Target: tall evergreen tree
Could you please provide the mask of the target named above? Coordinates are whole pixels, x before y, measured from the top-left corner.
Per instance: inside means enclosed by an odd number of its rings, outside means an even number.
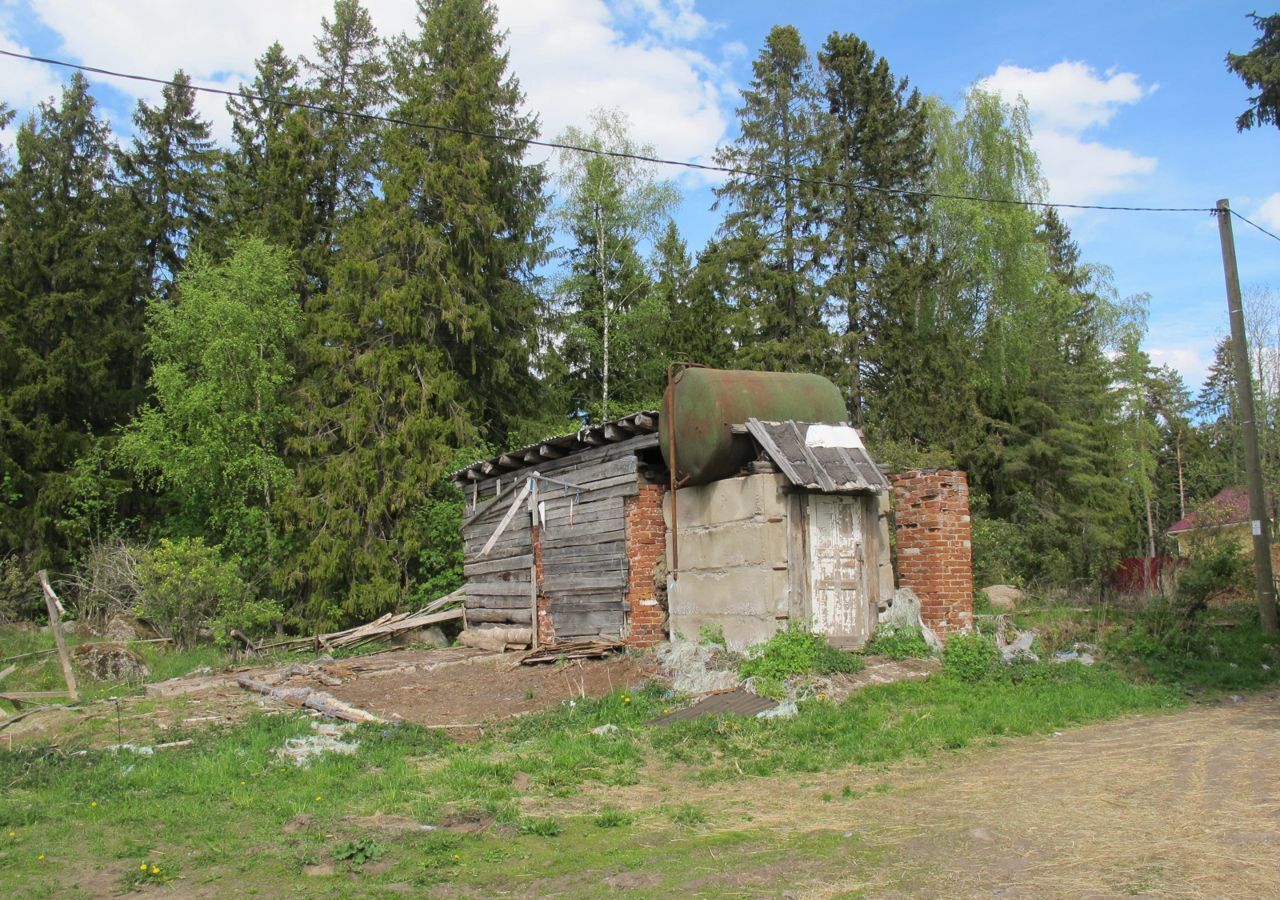
[[[212,243],[227,246],[237,236],[256,235],[293,253],[302,264],[298,286],[304,305],[322,286],[322,279],[307,265],[316,259],[310,249],[323,242],[324,226],[319,220],[315,200],[321,182],[323,149],[316,112],[294,108],[288,104],[310,99],[300,77],[298,64],[277,41],[255,62],[255,80],[243,88],[243,95],[229,99],[226,107],[232,118],[233,148],[226,161],[225,188]]]
[[[131,149],[121,155],[121,170],[132,204],[134,224],[140,239],[140,291],[143,297],[154,292],[166,297],[193,238],[210,222],[214,200],[217,155],[212,142],[210,124],[195,113],[195,93],[186,74],[179,70],[174,76],[175,85],[165,85],[160,106],[152,107],[140,100],[134,114],[135,136]]]
[[[690,259],[687,247],[674,221],[668,221],[668,225],[655,245],[652,256],[655,295],[666,311],[667,335],[662,343],[669,360],[686,359],[703,365],[722,367],[732,364],[733,350],[729,335],[730,311],[725,294],[722,273],[714,263],[718,247],[713,243],[703,250],[696,265]]]
[[[308,97],[315,105],[358,115],[321,114],[318,118],[318,158],[313,161],[319,172],[313,183],[313,204],[318,233],[314,244],[298,249],[305,269],[315,277],[317,292],[327,288],[338,232],[374,195],[374,171],[381,125],[363,116],[382,113],[389,98],[388,69],[384,46],[375,29],[367,9],[357,0],[335,0],[332,17],[323,17],[321,34],[315,40],[315,58],[304,61],[308,76]]]
[[[813,214],[814,191],[796,179],[813,177],[818,158],[816,94],[808,52],[796,28],[787,25],[771,29],[763,49],[753,64],[753,78],[739,109],[739,136],[715,155],[718,164],[763,173],[759,176],[733,175],[716,191],[717,204],[727,210],[719,233],[718,258],[735,300],[735,337],[741,364],[750,367],[832,373],[831,335],[824,321],[824,298],[818,281],[823,242]]]
[[[0,553],[16,548],[46,565],[65,559],[69,549],[57,526],[70,493],[68,470],[98,437],[120,424],[140,399],[139,368],[141,306],[134,302],[128,262],[130,254],[118,224],[126,219],[113,165],[113,149],[107,125],[97,115],[87,81],[77,73],[66,85],[59,103],[47,102],[17,131],[17,165],[0,198],[3,220],[0,254],[0,385],[0,470],[3,474],[0,514]]]
[[[900,191],[925,185],[931,161],[931,148],[927,140],[927,116],[920,94],[892,75],[887,62],[857,36],[832,33],[818,56],[825,113],[820,119],[820,160],[817,172],[826,181],[858,187],[822,186],[817,211],[825,237],[827,278],[825,284],[840,341],[841,372],[838,379],[848,398],[851,418],[861,425],[865,406],[863,374],[869,364],[878,370],[880,384],[885,388],[915,381],[913,369],[930,358],[928,350],[939,328],[932,311],[921,300],[930,276],[919,268],[930,262],[919,241],[926,225],[924,196]],[[891,409],[902,410],[901,397],[884,397]],[[868,361],[869,337],[875,341],[873,362]]]
[[[1240,77],[1249,88],[1257,90],[1257,94],[1249,98],[1249,106],[1236,119],[1237,130],[1242,131],[1267,124],[1280,125],[1280,13],[1264,16],[1250,12],[1249,16],[1260,33],[1251,50],[1244,54],[1228,53],[1226,59],[1228,69]]]
[[[331,287],[309,307],[304,359],[311,374],[301,389],[299,433],[289,442],[299,471],[288,501],[288,523],[308,536],[296,548],[284,577],[300,591],[300,613],[313,620],[331,621],[383,612],[412,591],[427,533],[417,512],[457,449],[481,439],[481,430],[499,437],[529,399],[534,386],[530,369],[538,302],[529,285],[541,255],[542,172],[523,164],[524,145],[396,124],[386,131],[377,171],[380,191],[339,235],[340,254]],[[394,118],[481,133],[501,133],[515,138],[535,136],[537,123],[523,113],[519,83],[509,73],[493,6],[484,0],[419,0],[418,33],[397,43],[393,54]]]

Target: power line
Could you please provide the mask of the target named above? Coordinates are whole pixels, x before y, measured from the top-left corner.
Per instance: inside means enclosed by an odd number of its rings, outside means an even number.
[[[1230,209],[1231,213],[1237,218],[1259,231],[1263,234],[1279,242],[1280,242],[1280,236],[1275,234],[1252,221],[1233,209]]]
[[[770,178],[800,184],[846,190],[857,189],[890,195],[1039,208],[1136,212],[1216,212],[1213,207],[1172,207],[1075,204],[948,193],[908,188],[892,188],[865,182],[845,182],[779,173],[771,173],[731,166],[707,164],[515,136],[484,132],[452,126],[342,109],[300,101],[271,98],[241,90],[237,91],[118,71],[0,49],[0,55],[99,75],[260,102],[276,106],[373,121],[494,141],[516,143],[526,146],[581,153],[678,168],[755,178]]]

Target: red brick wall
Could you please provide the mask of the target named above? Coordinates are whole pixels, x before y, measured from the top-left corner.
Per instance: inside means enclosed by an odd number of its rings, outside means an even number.
[[[664,607],[665,593],[665,528],[662,506],[664,485],[641,483],[638,494],[625,500],[626,546],[629,563],[627,594],[628,626],[625,638],[627,644],[634,647],[648,647],[667,639],[667,613]]]
[[[971,553],[971,527],[967,479],[964,472],[955,470],[910,470],[893,476],[898,586],[913,589],[920,601],[922,621],[941,636],[971,627],[973,614],[973,587]]]

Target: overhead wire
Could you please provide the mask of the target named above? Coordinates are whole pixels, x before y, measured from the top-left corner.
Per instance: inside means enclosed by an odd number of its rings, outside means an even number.
[[[1256,229],[1263,234],[1279,242],[1280,242],[1280,236],[1270,231],[1249,219],[1234,209],[1230,209],[1230,212],[1237,218]]]
[[[597,147],[590,147],[515,135],[505,135],[442,124],[345,109],[302,101],[268,97],[243,90],[234,90],[119,71],[47,57],[0,49],[0,55],[110,77],[253,101],[276,106],[482,139],[567,152],[573,152],[706,172],[762,179],[773,179],[812,186],[859,190],[890,195],[1038,208],[1134,212],[1182,213],[1187,212],[1217,212],[1215,207],[1133,206],[1065,203],[934,191],[922,189],[885,186],[863,181],[848,182],[784,173],[771,173],[743,167],[687,161]],[[1276,236],[1241,216],[1244,221],[1277,240]]]

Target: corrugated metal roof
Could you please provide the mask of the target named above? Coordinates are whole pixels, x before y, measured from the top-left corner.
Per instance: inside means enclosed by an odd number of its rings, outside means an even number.
[[[826,423],[762,422],[753,418],[746,423],[748,431],[782,473],[797,487],[831,493],[873,492],[888,491],[890,484],[862,444],[860,436],[852,426]]]
[[[554,459],[597,446],[624,441],[638,436],[657,432],[659,415],[656,409],[629,414],[609,422],[586,426],[573,433],[550,437],[518,449],[467,465],[453,472],[450,477],[459,484],[482,480],[537,464],[545,460]]]

